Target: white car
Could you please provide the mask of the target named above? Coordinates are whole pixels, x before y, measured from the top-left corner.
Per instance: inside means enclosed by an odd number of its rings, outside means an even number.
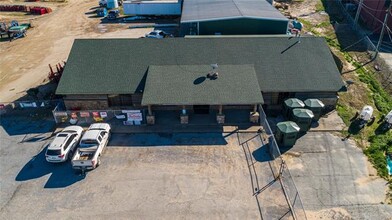
[[[53,163],[58,163],[66,161],[67,159],[71,159],[73,155],[73,153],[78,144],[83,132],[83,128],[79,126],[68,126],[59,133],[56,136],[47,149],[45,154],[46,158],[47,161]]]
[[[155,30],[145,35],[146,38],[156,38],[160,39],[169,37],[173,37],[173,35],[165,32],[161,30]]]

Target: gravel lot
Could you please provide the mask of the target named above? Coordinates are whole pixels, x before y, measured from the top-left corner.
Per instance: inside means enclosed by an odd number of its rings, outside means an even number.
[[[244,134],[198,133],[166,134],[114,134],[102,158],[102,166],[84,176],[73,173],[70,163],[60,164],[48,164],[44,158],[44,149],[52,139],[53,121],[40,119],[31,121],[22,118],[1,118],[0,137],[0,173],[0,219],[44,219],[61,217],[67,219],[93,218],[104,219],[110,218],[123,219],[261,219],[292,219],[279,182],[274,180],[271,170],[271,159],[259,136],[251,133]],[[392,211],[391,206],[381,204],[385,198],[386,182],[376,176],[360,149],[349,141],[344,142],[338,137],[328,132],[310,132],[298,140],[297,145],[285,153],[285,159],[295,181],[309,219],[390,219]]]
[[[50,141],[50,126],[40,130],[39,134],[24,134],[38,129],[14,131],[13,122],[3,120],[0,134],[2,139],[0,160],[1,166],[1,210],[0,219],[44,219],[61,217],[66,219],[93,218],[105,219],[109,218],[126,219],[254,219],[260,218],[260,212],[254,197],[250,181],[249,174],[243,150],[238,144],[237,135],[225,137],[219,134],[149,135],[113,135],[109,146],[104,153],[100,167],[84,176],[74,174],[69,163],[61,164],[47,164],[42,150]],[[157,146],[159,143],[167,143],[167,146]],[[214,145],[205,146],[207,142]],[[23,139],[31,141],[22,142]],[[26,123],[24,128],[29,128]]]

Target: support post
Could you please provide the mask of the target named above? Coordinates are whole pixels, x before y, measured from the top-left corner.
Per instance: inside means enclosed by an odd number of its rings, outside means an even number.
[[[221,105],[219,105],[219,114],[222,114],[223,110],[223,106]]]
[[[184,104],[182,107],[182,113],[185,114],[186,114],[186,108]]]
[[[148,114],[151,115],[152,115],[152,110],[151,105],[148,105]]]
[[[257,110],[257,104],[255,104],[253,110],[253,112],[256,112]]]
[[[390,12],[391,14],[392,3],[391,3],[386,11],[386,14],[384,19],[383,26],[381,31],[379,40],[376,47],[376,55],[374,56],[377,56],[379,51],[379,47],[380,47],[383,40],[385,29],[385,25],[386,27],[388,19]]]
[[[357,11],[355,16],[354,23],[354,27],[356,30],[356,27],[358,20],[361,10],[363,2],[363,0],[360,0],[360,3],[359,3]]]

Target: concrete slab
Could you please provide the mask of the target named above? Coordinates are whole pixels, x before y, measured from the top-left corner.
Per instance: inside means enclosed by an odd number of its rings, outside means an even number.
[[[335,110],[320,118],[317,122],[313,122],[311,127],[310,131],[341,131],[346,128],[346,126],[343,121],[338,114],[336,110]]]
[[[305,136],[301,137],[297,142],[295,146],[285,152],[283,156],[290,170],[302,199],[304,207],[308,216],[312,216],[318,219],[322,216],[328,219],[391,219],[392,206],[382,204],[385,200],[385,195],[387,188],[386,181],[374,175],[375,172],[360,149],[351,141],[342,141],[340,137],[327,132],[308,132]],[[336,214],[330,216],[331,212]]]

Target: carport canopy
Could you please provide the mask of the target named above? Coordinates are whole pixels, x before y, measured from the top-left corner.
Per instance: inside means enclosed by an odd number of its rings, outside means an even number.
[[[149,66],[145,87],[142,100],[142,105],[244,105],[263,104],[264,102],[253,65],[218,65],[218,67],[213,71],[212,65],[167,65],[161,66],[155,65]],[[215,71],[218,73],[218,78],[214,79],[206,75]]]

